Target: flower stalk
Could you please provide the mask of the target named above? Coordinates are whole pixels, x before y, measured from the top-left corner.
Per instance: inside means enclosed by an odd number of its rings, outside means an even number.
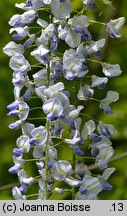
[[[119,76],[122,72],[118,64],[111,64],[98,60],[94,60],[93,56],[101,58],[101,51],[105,45],[107,39],[103,38],[95,41],[93,36],[89,30],[89,23],[104,25],[106,30],[112,38],[117,38],[121,36],[119,31],[125,21],[124,17],[104,23],[90,20],[85,14],[86,10],[92,9],[96,9],[96,4],[91,0],[86,1],[82,0],[83,6],[82,10],[78,13],[73,10],[70,0],[58,1],[59,0],[41,1],[38,5],[38,0],[31,0],[23,4],[16,4],[16,7],[23,9],[25,12],[11,18],[9,22],[11,27],[10,32],[12,35],[13,40],[6,45],[3,50],[10,58],[9,66],[13,71],[12,82],[14,86],[14,96],[15,100],[7,107],[9,111],[8,116],[14,116],[19,118],[8,127],[17,131],[21,127],[22,135],[16,141],[16,147],[12,152],[14,164],[8,171],[12,174],[17,174],[20,184],[13,187],[12,192],[14,199],[30,199],[36,197],[37,200],[50,199],[54,192],[61,195],[65,192],[71,192],[72,199],[97,199],[99,194],[103,189],[108,190],[112,188],[107,181],[115,169],[108,167],[109,163],[113,160],[114,150],[112,146],[111,139],[115,132],[115,127],[110,124],[106,124],[99,119],[97,120],[85,112],[85,101],[96,101],[99,109],[106,114],[113,114],[111,104],[119,99],[119,94],[115,91],[109,90],[103,99],[94,98],[97,89],[103,90],[107,84],[109,79],[115,77]],[[27,161],[35,163],[39,174],[37,178],[28,177],[25,165]],[[92,75],[87,75],[91,70],[87,62],[99,63],[102,70],[102,74],[97,73]],[[35,183],[35,178],[40,189],[34,194],[27,194],[28,187]],[[58,188],[54,185],[58,181],[68,185],[69,189]],[[73,155],[71,161],[66,160],[68,152],[66,148],[67,144]],[[95,160],[95,164],[89,166],[84,163],[85,159]],[[24,153],[28,154],[31,150],[33,158],[28,159],[24,159]],[[35,107],[28,105],[31,99],[35,99]],[[91,171],[98,168],[98,175],[95,176]],[[63,149],[66,159],[61,155],[61,149]],[[90,155],[85,155],[88,150]],[[38,111],[41,116],[37,117]],[[32,61],[30,55],[36,62]],[[37,24],[32,25],[33,21]],[[44,17],[47,12],[47,18]],[[63,40],[66,45],[63,46]],[[39,32],[35,32],[39,28]],[[27,49],[28,57],[26,54]]]

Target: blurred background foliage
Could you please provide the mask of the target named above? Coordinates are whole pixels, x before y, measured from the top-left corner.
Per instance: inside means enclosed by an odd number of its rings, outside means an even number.
[[[5,0],[0,2],[0,70],[0,199],[12,199],[11,190],[6,188],[6,185],[11,188],[10,184],[17,183],[17,176],[8,174],[8,170],[13,164],[11,152],[15,146],[16,139],[20,135],[20,131],[12,131],[8,128],[8,124],[13,123],[13,118],[6,117],[7,110],[6,106],[14,100],[13,95],[13,85],[11,84],[12,72],[8,65],[9,58],[3,54],[2,49],[11,39],[11,37],[8,32],[10,27],[9,28],[8,22],[12,15],[21,12],[14,7],[15,3],[20,3],[24,0]],[[93,36],[94,41],[104,37],[108,40],[103,51],[104,55],[102,56],[102,60],[111,63],[115,64],[116,63],[120,64],[123,72],[121,76],[115,79],[109,81],[106,90],[102,93],[99,91],[96,92],[98,98],[102,98],[105,97],[105,91],[108,90],[117,90],[120,94],[120,100],[112,106],[114,113],[113,115],[104,115],[102,111],[97,112],[99,106],[96,102],[88,103],[84,104],[86,112],[87,113],[95,118],[100,119],[106,123],[112,123],[116,126],[117,133],[112,140],[116,155],[117,154],[127,151],[127,82],[127,24],[126,22],[121,31],[122,35],[121,39],[111,39],[105,31],[104,27],[97,24],[92,24],[89,28]],[[100,198],[108,200],[115,199],[127,199],[127,157],[111,163],[109,167],[114,167],[117,169],[110,179],[110,182],[113,186],[113,190],[100,193]],[[113,0],[111,5],[109,0],[94,0],[97,4],[98,8],[97,10],[88,11],[87,13],[90,19],[99,21],[103,22],[107,22],[111,19],[115,19],[124,15],[127,21],[127,0]],[[59,155],[66,159],[68,154],[68,159],[70,159],[69,148],[59,148]],[[77,0],[72,0],[74,10],[80,10],[82,6],[81,1]],[[93,73],[98,73],[99,70],[98,65],[92,64],[90,66]],[[29,173],[30,175],[33,171],[34,167],[31,163],[28,165]],[[64,198],[65,199],[69,199],[69,194],[67,194],[63,197],[58,196],[58,199]],[[54,199],[57,197],[53,194],[52,199]]]

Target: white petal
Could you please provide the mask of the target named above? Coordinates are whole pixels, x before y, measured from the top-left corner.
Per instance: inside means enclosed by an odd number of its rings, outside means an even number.
[[[70,15],[71,10],[72,12],[72,7],[70,1],[71,0],[65,0],[64,2],[60,2],[57,0],[52,0],[51,7],[52,12],[55,17],[60,18],[64,18],[69,15]]]
[[[74,32],[70,30],[69,32],[68,30],[68,33],[65,39],[66,43],[71,47],[74,48],[79,46],[81,41],[81,35]]]
[[[113,64],[115,65],[107,63],[102,63],[103,73],[108,77],[114,77],[119,76],[122,72],[120,67],[119,64]]]

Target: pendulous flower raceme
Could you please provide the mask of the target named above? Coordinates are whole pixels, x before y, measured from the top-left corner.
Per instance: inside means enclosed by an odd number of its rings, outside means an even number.
[[[96,41],[89,30],[90,20],[85,14],[85,9],[95,9],[96,5],[94,1],[90,0],[82,0],[83,8],[80,13],[74,12],[70,0],[27,0],[26,3],[16,4],[16,7],[22,10],[21,14],[16,14],[10,19],[9,24],[11,26],[10,33],[13,39],[3,48],[3,52],[10,57],[9,67],[13,70],[12,82],[14,86],[14,101],[7,107],[9,111],[8,116],[12,116],[17,118],[8,128],[16,130],[21,128],[21,136],[16,139],[16,147],[12,152],[14,164],[8,172],[17,174],[20,184],[12,189],[12,194],[15,199],[28,199],[33,196],[26,191],[34,184],[38,184],[36,194],[36,199],[50,199],[53,193],[57,193],[62,196],[67,191],[72,194],[72,199],[98,199],[98,194],[103,190],[111,190],[112,186],[107,181],[110,176],[116,169],[107,166],[114,153],[111,141],[110,140],[116,131],[113,125],[104,123],[100,120],[97,120],[85,113],[85,104],[89,102],[99,101],[98,109],[100,108],[107,114],[113,114],[111,104],[119,99],[119,94],[115,91],[107,91],[105,97],[101,99],[94,98],[96,89],[103,90],[106,86],[110,78],[119,76],[122,72],[118,64],[112,64],[96,60],[95,56],[101,56],[101,50],[105,45],[106,39],[102,38]],[[126,19],[122,17],[114,20],[110,20],[106,25],[106,30],[112,38],[117,38],[121,36],[119,31]],[[88,151],[98,168],[98,174],[93,174],[85,160],[87,153]],[[102,75],[97,72],[91,75],[90,62],[98,63],[101,67]],[[33,174],[37,173],[36,177],[29,177],[29,171],[26,165],[28,161],[35,163]],[[68,156],[64,157],[61,151],[65,151]],[[59,186],[62,181],[63,188]]]

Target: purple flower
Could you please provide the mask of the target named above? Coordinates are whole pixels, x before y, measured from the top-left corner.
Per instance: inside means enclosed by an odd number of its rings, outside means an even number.
[[[20,168],[20,164],[16,164],[9,169],[9,173],[14,174],[18,172]]]
[[[87,190],[84,186],[81,186],[79,190],[81,194],[86,194]]]
[[[96,4],[92,1],[94,0],[83,0],[83,3],[86,4],[89,9],[95,9],[96,8]]]
[[[23,121],[19,120],[13,123],[9,124],[9,128],[12,129],[16,130],[19,129],[22,123],[22,122]]]
[[[10,59],[10,63],[9,64],[10,68],[14,69],[13,70],[18,72],[22,74],[27,74],[25,73],[31,69],[31,67],[29,63],[22,54],[16,54]]]
[[[18,149],[16,148],[14,149],[13,150],[13,156],[18,157],[20,157],[23,153],[23,149],[22,148]]]
[[[107,24],[107,28],[106,29],[109,34],[111,38],[117,38],[121,37],[121,33],[120,35],[119,31],[125,22],[125,17],[120,17],[120,18],[108,21],[110,22],[108,23]]]
[[[14,198],[14,199],[19,200],[25,200],[26,198],[27,197],[23,196],[21,191],[19,190],[21,189],[15,186],[12,190],[12,194]]]
[[[77,146],[76,147],[75,145],[74,150],[75,155],[82,156],[84,155],[84,151],[82,150]]]
[[[111,190],[112,189],[112,185],[111,185],[104,179],[103,179],[100,181],[104,190]]]
[[[101,141],[103,139],[97,135],[98,134],[92,133],[90,136],[90,137],[92,140],[92,141],[96,143]]]

